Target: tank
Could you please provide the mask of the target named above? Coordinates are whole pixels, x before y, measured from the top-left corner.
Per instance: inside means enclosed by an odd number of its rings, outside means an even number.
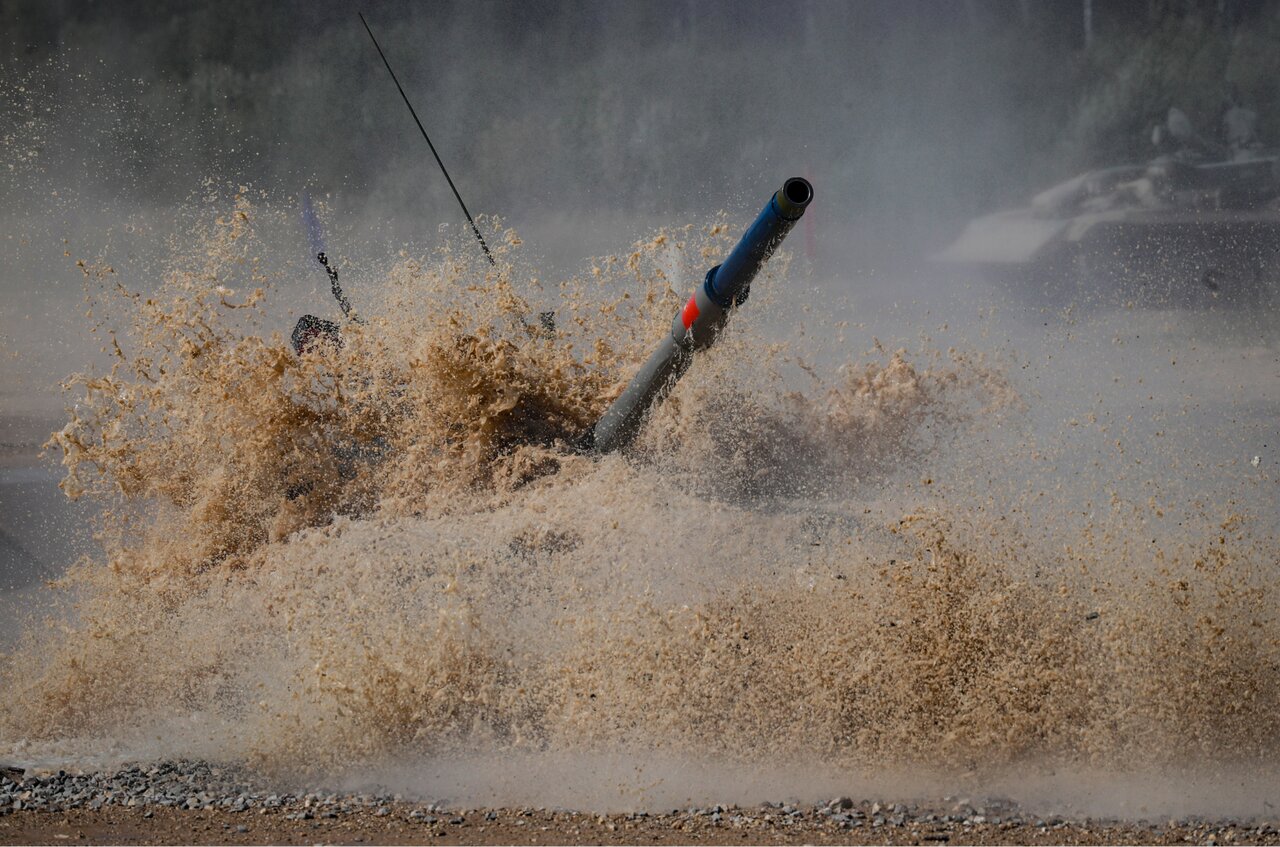
[[[1110,167],[1086,173],[1036,195],[1028,206],[987,215],[971,221],[959,237],[934,258],[947,263],[980,269],[987,278],[1034,302],[1062,305],[1067,303],[1160,306],[1195,306],[1215,303],[1248,305],[1275,301],[1280,282],[1280,150],[1245,150],[1224,161],[1186,155],[1163,156],[1145,164]]]

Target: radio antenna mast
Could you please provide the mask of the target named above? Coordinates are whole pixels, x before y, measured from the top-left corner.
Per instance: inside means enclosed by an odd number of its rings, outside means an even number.
[[[428,145],[468,221],[486,257],[492,266],[497,264],[475,222],[448,173],[440,157],[400,83],[362,13],[358,13],[359,17],[411,114]]]

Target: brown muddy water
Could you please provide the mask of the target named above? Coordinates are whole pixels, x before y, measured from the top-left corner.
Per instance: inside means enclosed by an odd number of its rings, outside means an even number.
[[[652,234],[565,281],[538,278],[514,233],[487,221],[499,265],[479,265],[462,242],[388,261],[385,277],[357,297],[363,323],[344,326],[343,343],[292,354],[259,224],[273,213],[244,194],[228,199],[173,251],[161,279],[125,279],[105,262],[85,261],[89,330],[101,338],[107,362],[67,381],[71,416],[50,441],[67,495],[98,504],[99,551],[29,597],[24,632],[0,658],[0,759],[31,765],[101,767],[124,761],[187,758],[242,764],[282,784],[391,790],[463,804],[564,806],[605,811],[696,802],[814,801],[840,793],[910,796],[993,790],[1030,804],[1052,797],[1123,816],[1143,808],[1259,815],[1276,795],[1280,724],[1276,447],[1280,445],[1280,331],[1273,315],[1135,310],[1041,316],[987,307],[959,331],[960,307],[910,307],[867,296],[851,315],[810,298],[817,286],[781,259],[769,267],[720,345],[698,361],[626,456],[588,457],[573,448],[668,326],[691,286],[740,233],[724,221]],[[538,322],[542,310],[557,312],[554,332]]]

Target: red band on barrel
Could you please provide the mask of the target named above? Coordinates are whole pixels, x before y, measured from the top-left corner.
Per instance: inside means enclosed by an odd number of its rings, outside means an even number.
[[[691,296],[682,311],[681,318],[683,326],[686,330],[690,329],[699,316],[700,312],[696,302],[696,296]]]

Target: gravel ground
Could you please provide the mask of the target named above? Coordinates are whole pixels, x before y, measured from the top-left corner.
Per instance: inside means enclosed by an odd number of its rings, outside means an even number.
[[[600,814],[536,808],[463,809],[375,794],[298,794],[265,792],[243,773],[191,761],[129,766],[113,772],[80,774],[27,772],[0,767],[0,843],[57,843],[76,841],[95,843],[413,843],[474,844],[706,843],[1033,844],[1280,844],[1280,820],[1216,821],[1193,819],[1130,822],[1036,817],[1005,801],[950,798],[911,804],[837,798],[818,806],[771,804],[749,807],[719,806],[646,813]]]

